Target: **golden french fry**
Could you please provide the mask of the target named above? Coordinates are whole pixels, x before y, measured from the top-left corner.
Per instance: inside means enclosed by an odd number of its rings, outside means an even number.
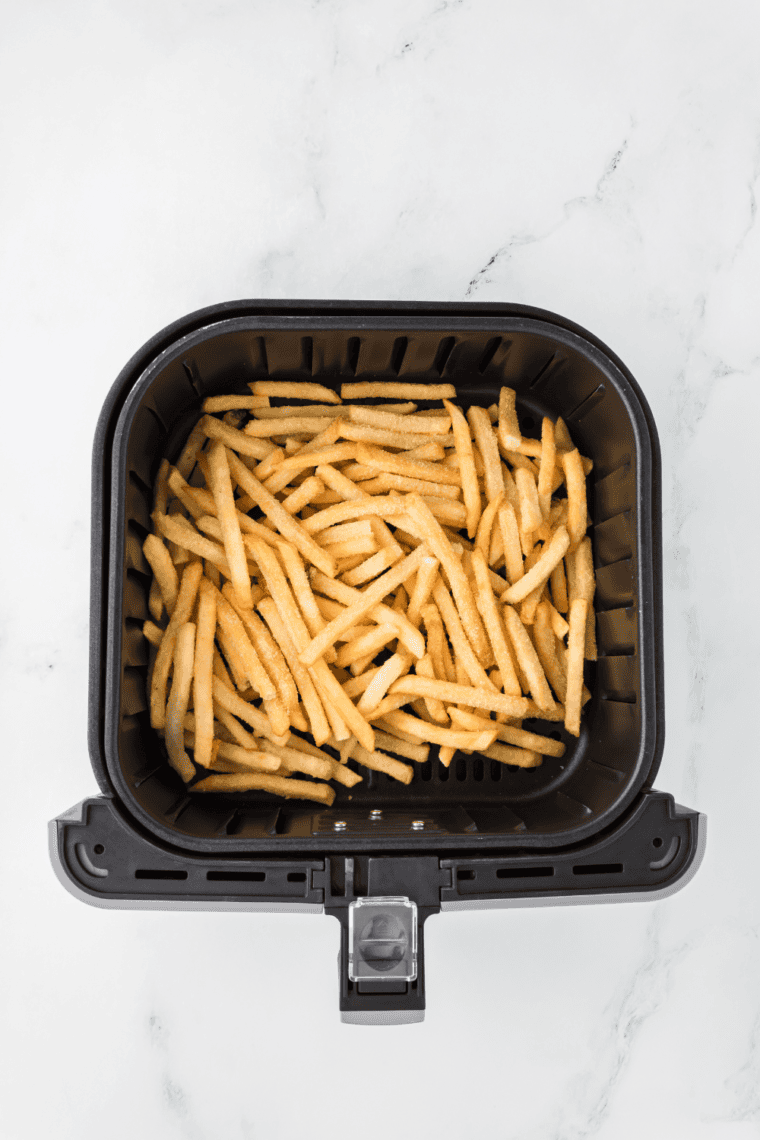
[[[542,516],[545,521],[549,520],[550,514],[552,487],[552,479],[555,465],[556,453],[554,426],[550,418],[544,417],[542,423],[541,455],[538,482],[538,492],[539,504]]]
[[[519,468],[514,473],[515,483],[519,494],[520,512],[520,530],[522,535],[529,536],[541,526],[542,518],[538,497],[537,486],[534,474],[524,468]]]
[[[408,434],[409,432],[435,435],[448,433],[450,425],[445,417],[431,417],[421,414],[413,418],[375,409],[355,405],[348,408],[349,418],[351,422],[385,430],[391,432]]]
[[[452,550],[451,544],[427,506],[419,496],[412,494],[406,497],[407,508],[411,519],[420,536],[439,562],[448,579],[458,612],[476,655],[482,664],[489,662],[490,649],[469,582],[459,560]]]
[[[403,556],[401,549],[397,544],[395,549],[387,548],[379,551],[343,575],[343,581],[354,588],[375,578],[381,573],[398,562]]]
[[[246,395],[224,395],[208,397],[203,401],[202,410],[206,413],[226,412],[232,410],[260,411],[265,409],[262,401],[265,397]]]
[[[565,745],[560,741],[510,725],[500,725],[498,731],[498,740],[508,744],[544,755],[555,757],[562,757],[566,750]]]
[[[297,414],[299,409],[293,407],[291,416],[283,419],[256,419],[249,422],[243,430],[247,436],[257,438],[270,438],[283,435],[304,434],[308,436],[319,435],[335,419],[338,413],[331,413],[326,408],[324,417],[301,417]]]
[[[341,404],[341,398],[332,390],[318,383],[299,381],[294,382],[265,380],[251,382],[249,386],[253,395],[258,396],[304,400],[309,400],[331,404]]]
[[[171,617],[176,603],[179,586],[179,579],[170,555],[162,540],[154,534],[149,534],[143,544],[143,552],[153,572],[168,613]]]
[[[583,686],[583,669],[588,602],[584,599],[576,598],[570,603],[567,663],[567,685],[565,705],[565,729],[574,736],[579,736],[580,729],[581,702]]]
[[[356,444],[356,455],[360,464],[377,472],[385,472],[422,480],[428,482],[437,482],[459,487],[462,482],[458,470],[448,467],[444,464],[413,456],[409,453],[394,454],[361,442]]]
[[[478,549],[473,554],[472,558],[477,586],[477,603],[491,643],[505,693],[517,697],[521,696],[520,683],[513,667],[497,604],[488,575],[488,569],[482,550]]]
[[[567,528],[569,535],[571,552],[575,551],[585,534],[587,526],[587,511],[585,474],[580,455],[577,449],[562,453],[562,463],[568,495],[568,517]]]
[[[572,556],[574,564],[574,592],[572,596],[584,598],[588,604],[586,633],[585,656],[586,660],[596,660],[597,655],[595,631],[595,614],[593,608],[593,601],[595,590],[595,578],[593,562],[593,556],[590,539],[586,536],[579,544],[574,556]]]
[[[417,739],[459,749],[469,749],[480,752],[494,742],[499,727],[495,722],[491,731],[480,733],[458,731],[433,724],[397,710],[383,713],[383,719],[393,730],[398,729],[405,731]]]
[[[150,686],[150,706],[151,726],[155,729],[164,729],[166,721],[166,691],[169,671],[173,662],[177,634],[180,627],[188,622],[193,610],[203,568],[201,562],[192,562],[187,564],[183,572],[175,608],[165,631],[154,662]]]
[[[287,744],[290,733],[279,735],[274,733],[268,718],[264,713],[235,693],[215,674],[212,680],[212,691],[215,703],[242,720],[253,728],[258,736],[273,740],[277,744],[283,745]]]
[[[215,590],[207,580],[203,579],[200,583],[193,677],[193,700],[195,724],[195,737],[194,756],[197,763],[204,767],[210,767],[214,732],[214,721],[212,687],[214,652],[214,637],[216,629],[216,599]]]
[[[412,554],[408,556],[397,566],[389,570],[373,583],[338,617],[332,620],[324,630],[316,636],[300,655],[301,661],[307,665],[313,665],[341,634],[351,628],[389,593],[413,574],[428,556],[427,547],[421,546]]]
[[[265,598],[258,603],[258,607],[283,653],[301,695],[314,739],[319,744],[325,743],[330,737],[330,728],[321,701],[308,672],[298,659],[297,649],[285,623],[278,612],[277,606],[273,598]]]
[[[287,663],[282,652],[266,626],[255,612],[237,609],[231,584],[225,584],[223,594],[236,611],[254,648],[285,706],[291,714],[298,709],[298,690]]]
[[[502,600],[511,604],[516,604],[526,598],[533,591],[544,586],[555,567],[561,562],[568,549],[570,542],[568,531],[560,525],[555,532],[550,542],[544,549],[532,567],[514,584],[502,593]]]
[[[455,656],[461,661],[471,684],[487,688],[491,687],[487,674],[476,655],[464,629],[458,613],[449,593],[439,576],[433,590],[433,597],[447,631]]]
[[[448,725],[449,717],[441,700],[431,695],[425,695],[424,700],[427,711],[432,720],[441,724]],[[430,657],[427,653],[415,663],[415,671],[418,676],[430,680],[436,681],[435,671]]]
[[[235,774],[214,774],[206,777],[193,785],[190,791],[207,793],[212,792],[226,793],[260,790],[288,798],[298,798],[312,800],[331,806],[335,797],[335,791],[329,785],[310,781],[294,780],[264,773],[251,772]]]
[[[371,381],[369,382],[347,382],[342,384],[341,395],[343,400],[387,397],[406,400],[424,400],[428,401],[456,398],[456,388],[450,384],[441,384],[435,385],[385,381]]]
[[[274,701],[277,695],[275,686],[264,668],[239,616],[224,596],[218,596],[217,601],[217,619],[220,627],[242,663],[247,677],[251,685],[265,701]]]
[[[496,712],[502,712],[511,717],[522,717],[526,715],[527,703],[524,699],[497,692],[491,684],[488,688],[478,688],[431,679],[423,676],[410,674],[396,681],[390,688],[390,694],[405,693],[412,696],[432,697],[446,703],[459,703],[469,707],[485,709]]]
[[[488,501],[503,493],[504,485],[501,470],[501,464],[495,432],[492,427],[488,411],[484,408],[476,406],[471,406],[467,413],[467,419],[482,459],[484,474],[485,494]]]
[[[519,446],[522,436],[517,418],[515,405],[516,395],[515,391],[505,386],[500,389],[499,405],[498,438],[502,447],[507,450],[514,450]]]
[[[555,645],[555,637],[549,610],[549,603],[541,602],[537,608],[534,626],[534,642],[536,651],[547,678],[553,689],[559,701],[564,702],[566,693],[566,678],[557,656]]]
[[[550,577],[551,587],[551,592],[554,605],[557,611],[562,614],[567,612],[569,607],[567,587],[564,564],[565,563],[561,562],[554,568]]]
[[[203,431],[209,439],[220,442],[237,453],[262,459],[275,449],[275,445],[269,441],[255,439],[241,431],[226,424],[212,416],[205,415],[200,422],[203,426]],[[199,453],[198,462],[201,463],[202,457]],[[177,463],[178,470],[183,473]]]
[[[231,577],[231,573],[223,547],[205,538],[197,532],[187,520],[180,520],[180,516],[160,516],[155,520],[157,527],[165,537],[181,546],[197,556],[208,560],[218,567],[226,577]]]
[[[483,751],[483,756],[509,765],[527,768],[540,766],[542,762],[542,757],[539,753],[516,747],[505,746],[495,743]]]
[[[467,532],[470,538],[475,538],[481,513],[481,499],[475,465],[470,428],[461,410],[449,401],[444,401],[444,405],[449,413],[455,441],[456,454],[459,459],[459,471],[461,478],[466,517]]]
[[[515,510],[511,503],[507,503],[498,510],[498,517],[504,555],[506,574],[510,584],[515,584],[523,577],[524,568],[519,529]]]
[[[185,750],[184,743],[184,718],[187,711],[192,681],[196,626],[189,621],[178,627],[175,643],[173,661],[174,670],[172,684],[166,710],[165,733],[165,741],[170,764],[187,784],[195,774],[195,770]]]
[[[383,493],[395,490],[403,492],[415,492],[425,497],[458,499],[461,492],[459,487],[447,483],[430,481],[387,472],[381,471],[376,479],[367,482],[362,486],[365,493],[370,494],[378,492]]]
[[[475,542],[475,546],[483,551],[487,564],[490,560],[491,542],[491,536],[496,517],[504,502],[504,492],[503,487],[495,496],[491,497],[481,515]]]
[[[392,752],[423,764],[429,757],[430,745],[411,742],[375,728],[375,742],[376,748]]]
[[[146,621],[143,625],[142,630],[143,634],[150,644],[156,648],[160,645],[164,635],[164,631],[152,621]]]
[[[332,575],[335,571],[335,562],[288,513],[274,497],[244,466],[236,456],[228,453],[230,471],[239,484],[251,497],[279,531],[284,538],[293,543],[306,558],[326,573]]]
[[[380,752],[367,750],[361,745],[357,743],[354,753],[355,759],[361,764],[371,769],[382,772],[407,785],[411,782],[414,768]]]
[[[539,658],[527,632],[517,613],[512,607],[507,605],[503,610],[507,630],[517,658],[524,673],[534,700],[540,709],[550,712],[554,709],[554,701]],[[528,716],[527,711],[517,715]]]
[[[248,572],[246,556],[234,498],[226,450],[223,444],[217,441],[210,449],[208,457],[211,490],[216,506],[216,513],[220,524],[225,552],[230,569],[231,579],[239,606],[243,609],[250,610],[252,605],[250,576]]]

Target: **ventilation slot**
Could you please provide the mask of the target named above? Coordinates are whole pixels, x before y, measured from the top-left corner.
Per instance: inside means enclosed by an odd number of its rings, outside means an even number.
[[[457,881],[471,881],[475,879],[476,875],[475,871],[471,869],[457,869]]]
[[[538,866],[536,867],[510,867],[498,868],[496,871],[496,877],[500,879],[509,879],[528,878],[551,877],[555,874],[553,866]]]
[[[182,364],[185,372],[190,383],[198,396],[202,398],[203,394],[200,378],[197,373],[197,369],[194,364],[187,361],[183,361]]]
[[[408,345],[408,338],[402,337],[395,340],[391,357],[390,368],[397,376],[400,371]]]
[[[154,880],[164,880],[181,881],[188,879],[188,872],[181,870],[165,870],[143,869],[137,869],[135,872],[135,879]]]
[[[440,341],[433,364],[434,369],[439,375],[443,375],[447,363],[456,342],[456,337],[447,337]]]
[[[153,489],[133,470],[129,470],[128,477],[130,481],[146,498],[148,503],[152,504],[154,494]]]
[[[565,358],[561,356],[560,352],[555,352],[552,357],[548,360],[533,379],[529,382],[529,390],[537,387],[541,382],[546,380],[551,372],[553,372],[556,366],[564,362]]]
[[[307,373],[312,374],[313,362],[313,337],[304,337],[301,339],[302,357],[302,367]]]
[[[150,415],[156,422],[163,433],[166,433],[166,428],[161,417],[159,416],[158,412],[149,405],[145,404],[142,409]]]
[[[261,366],[266,373],[269,374],[269,369],[266,345],[266,341],[263,336],[258,339],[261,361]]]
[[[488,341],[478,367],[478,373],[483,374],[491,363],[496,353],[502,342],[502,337],[495,337]]]
[[[578,421],[591,411],[595,407],[600,403],[606,394],[605,384],[601,384],[582,401],[576,407],[565,419]]]
[[[291,872],[287,874],[287,881],[294,883],[302,883],[306,882],[307,877],[305,872]]]
[[[347,362],[348,368],[352,374],[356,374],[359,358],[361,343],[360,338],[356,337],[350,337],[347,343]]]
[[[207,881],[226,882],[262,882],[266,880],[266,873],[258,871],[207,871],[206,876]]]
[[[574,875],[601,875],[622,873],[624,868],[622,863],[610,863],[608,864],[594,864],[573,866],[572,870]]]

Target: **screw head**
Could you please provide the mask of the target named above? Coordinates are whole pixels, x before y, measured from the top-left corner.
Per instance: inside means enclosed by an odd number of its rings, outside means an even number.
[[[372,809],[370,812],[370,820],[380,820],[382,817],[382,809]]]
[[[413,830],[420,830],[424,829],[425,824],[423,820],[414,820],[411,825]]]
[[[347,828],[347,824],[345,820],[334,821],[334,830],[339,831],[343,831]]]

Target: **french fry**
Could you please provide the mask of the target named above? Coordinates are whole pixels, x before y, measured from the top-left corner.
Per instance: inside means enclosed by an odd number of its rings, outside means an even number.
[[[562,742],[536,733],[532,733],[510,725],[500,725],[498,731],[498,740],[508,744],[544,755],[555,757],[561,757],[565,754],[566,748]]]
[[[389,472],[381,471],[376,479],[365,483],[363,487],[364,492],[368,494],[383,493],[394,490],[405,492],[414,492],[427,497],[458,499],[461,492],[459,487],[443,482],[433,482],[426,480],[409,477]]]
[[[466,517],[466,527],[470,539],[475,537],[481,513],[481,500],[476,471],[469,425],[462,412],[457,406],[448,401],[443,402],[450,416],[455,442],[456,454],[459,459],[459,471],[461,478]]]
[[[291,713],[298,709],[298,690],[284,656],[269,630],[255,612],[236,609],[248,636],[266,671],[273,682],[278,694],[282,700],[286,709]],[[223,587],[223,596],[236,608],[233,589],[229,583]]]
[[[425,694],[424,701],[427,711],[433,722],[449,725],[449,717],[441,700],[434,696]],[[427,653],[414,664],[417,676],[430,680],[436,681],[435,671],[430,657]]]
[[[519,767],[528,768],[540,766],[542,762],[542,757],[539,753],[515,747],[506,746],[496,743],[483,751],[483,755],[489,759],[493,759],[505,764]]]
[[[429,723],[411,715],[395,710],[383,714],[383,719],[393,729],[401,729],[420,740],[452,747],[481,751],[493,743],[499,726],[494,723],[493,729],[482,733],[462,732]]]
[[[210,449],[208,459],[211,488],[221,529],[225,553],[230,569],[232,583],[239,606],[247,610],[252,609],[251,585],[241,531],[234,499],[226,449],[222,443],[216,441]]]
[[[483,625],[476,607],[471,587],[460,562],[454,553],[448,540],[427,506],[420,497],[412,494],[406,500],[409,514],[420,536],[437,559],[448,579],[457,609],[475,653],[481,664],[488,662],[490,650]]]
[[[574,553],[585,534],[587,526],[587,511],[585,474],[580,455],[577,449],[562,453],[562,463],[568,495],[568,517],[567,528],[570,540],[570,551]]]
[[[497,692],[492,684],[487,688],[474,687],[446,682],[411,674],[394,682],[389,693],[404,693],[415,696],[432,697],[446,703],[460,703],[466,706],[504,713],[510,717],[525,717],[528,706],[524,699]]]
[[[304,556],[327,574],[334,575],[335,567],[334,559],[322,549],[288,513],[274,497],[244,466],[235,455],[228,453],[229,464],[231,473],[243,489],[250,495],[279,531],[282,536],[295,545]]]
[[[259,602],[258,606],[279,646],[283,653],[301,695],[309,722],[311,732],[317,744],[323,744],[329,739],[331,732],[324,709],[311,677],[299,660],[297,650],[284,622],[278,612],[276,604],[272,598],[266,598]]]
[[[179,586],[179,579],[170,555],[162,540],[154,534],[149,534],[143,544],[143,552],[154,574],[155,580],[158,584],[164,604],[169,615],[173,612],[176,603]]]
[[[194,756],[197,763],[203,767],[210,767],[214,732],[214,721],[212,687],[214,650],[214,636],[216,628],[216,601],[215,590],[207,580],[203,579],[200,584],[193,675],[193,700],[195,724],[195,739]]]
[[[269,441],[255,439],[211,416],[205,415],[200,422],[203,426],[203,431],[209,439],[220,442],[235,452],[260,459],[264,459],[269,453],[275,449],[275,445]]]
[[[424,383],[420,384],[386,381],[348,382],[342,384],[341,393],[342,400],[386,397],[407,400],[423,400],[428,401],[456,398],[456,390],[452,384],[431,385]]]
[[[187,710],[192,682],[196,626],[189,621],[179,626],[176,636],[173,660],[174,670],[172,684],[166,709],[165,740],[169,762],[186,784],[195,776],[195,769],[185,750],[184,743],[184,720]]]
[[[396,433],[417,433],[435,435],[448,433],[450,425],[445,417],[432,417],[421,414],[413,418],[375,409],[355,405],[348,408],[349,419],[352,423],[365,425]]]
[[[304,400],[309,400],[331,404],[341,404],[341,398],[332,390],[318,383],[299,381],[294,382],[265,380],[251,382],[249,386],[253,395],[258,396]]]
[[[293,408],[291,416],[285,419],[255,419],[250,421],[243,430],[247,436],[257,438],[271,438],[276,436],[300,433],[312,436],[321,434],[335,418],[337,414],[330,413],[321,417],[300,417],[297,413],[299,408]]]
[[[190,562],[184,569],[180,583],[177,601],[168,625],[165,631],[154,662],[150,686],[150,712],[151,726],[155,729],[164,729],[166,721],[166,691],[169,671],[173,662],[176,638],[179,628],[188,622],[193,610],[202,573],[202,564],[198,562]]]
[[[525,599],[531,592],[544,585],[555,568],[562,560],[569,547],[570,541],[568,531],[560,525],[555,532],[550,542],[542,552],[533,566],[515,583],[502,593],[502,600],[510,604],[515,604]]]
[[[514,390],[505,386],[501,388],[499,402],[498,439],[502,447],[507,450],[514,450],[519,446],[522,436],[517,418],[515,404],[516,394]]]
[[[545,674],[559,701],[564,702],[566,693],[566,680],[564,672],[558,660],[555,645],[555,637],[549,610],[549,603],[539,603],[536,613],[534,628],[534,645]]]
[[[585,599],[577,598],[570,603],[567,666],[567,685],[565,705],[565,727],[568,732],[577,737],[580,733],[580,719],[582,703],[584,653],[588,604]]]
[[[505,693],[517,697],[521,696],[520,684],[513,666],[497,605],[488,575],[488,570],[482,550],[478,549],[473,554],[473,564],[477,587],[477,603],[489,637]]]
[[[280,735],[274,733],[269,720],[267,716],[254,706],[244,700],[230,689],[216,674],[212,680],[212,691],[215,703],[252,727],[259,737],[265,737],[281,745],[287,744],[289,733]]]
[[[564,563],[560,562],[554,569],[550,577],[551,587],[551,593],[554,606],[558,612],[562,614],[567,613],[569,606]]]
[[[178,517],[166,516],[160,516],[156,521],[157,527],[166,538],[176,543],[197,556],[208,560],[218,567],[226,577],[231,578],[231,573],[223,547],[203,537],[184,519],[181,523]]]
[[[554,431],[554,425],[549,417],[544,417],[542,423],[542,434],[540,464],[538,482],[538,495],[540,508],[543,519],[548,522],[550,517],[552,486],[552,478],[555,465],[556,451]]]
[[[498,510],[498,517],[505,563],[506,574],[510,584],[515,585],[524,575],[524,566],[520,538],[520,533],[514,508],[511,503],[507,503]]]
[[[390,592],[415,572],[428,555],[427,547],[423,546],[405,558],[398,566],[390,569],[365,590],[340,616],[334,619],[321,633],[317,635],[300,655],[301,661],[307,665],[313,665],[343,632],[351,628]]]
[[[471,406],[467,413],[467,420],[483,462],[486,501],[494,499],[505,490],[501,469],[501,463],[495,434],[492,428],[488,411],[482,407]]]
[[[143,623],[142,631],[144,636],[152,646],[156,648],[160,645],[164,634],[164,631],[152,621],[147,621]]]
[[[429,757],[430,746],[426,744],[415,743],[400,738],[383,731],[375,727],[375,744],[377,749],[389,751],[420,763],[425,762]]]
[[[386,548],[376,553],[369,558],[363,561],[356,567],[343,574],[343,581],[350,586],[356,587],[375,578],[385,570],[394,565],[403,557],[403,553],[396,543],[396,549]]]
[[[458,613],[449,593],[439,577],[433,589],[433,597],[451,642],[455,657],[461,661],[471,684],[487,688],[491,687],[487,674],[476,655],[464,629]]]
[[[370,751],[357,743],[354,754],[356,760],[361,764],[371,769],[382,772],[407,785],[411,782],[414,768],[378,751]]]
[[[504,503],[504,492],[503,488],[497,494],[490,499],[481,515],[476,536],[475,546],[482,550],[487,563],[490,561],[491,541],[492,530],[499,511]]]
[[[309,781],[294,780],[273,775],[252,772],[235,774],[215,774],[208,776],[194,784],[189,790],[193,793],[197,792],[208,793],[212,792],[227,793],[261,790],[287,798],[301,798],[323,803],[330,807],[334,801],[336,791],[327,784]]]
[[[574,565],[574,590],[573,597],[582,597],[588,602],[585,650],[585,659],[590,660],[596,660],[597,654],[595,631],[595,616],[592,603],[595,591],[595,578],[591,543],[589,538],[585,537],[579,544],[573,557]]]
[[[528,634],[514,609],[507,605],[504,609],[506,628],[517,658],[524,672],[534,701],[543,712],[552,712],[555,703],[540,661]],[[528,716],[527,711],[517,715]]]
[[[395,454],[361,442],[356,444],[356,453],[359,463],[376,471],[390,473],[418,479],[428,482],[437,482],[459,487],[461,482],[459,472],[443,464],[405,454]]]
[[[541,526],[542,518],[538,498],[536,481],[533,473],[523,468],[517,468],[514,476],[519,496],[520,512],[520,530],[522,536],[529,537]]]

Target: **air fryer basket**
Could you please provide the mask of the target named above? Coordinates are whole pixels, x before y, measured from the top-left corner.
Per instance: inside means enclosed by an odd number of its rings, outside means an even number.
[[[327,836],[350,849],[369,850],[403,841],[416,849],[469,845],[475,833],[482,845],[553,846],[578,841],[610,824],[653,776],[660,754],[660,649],[657,452],[640,394],[615,362],[577,334],[523,316],[453,316],[433,321],[398,315],[393,320],[258,318],[234,316],[214,321],[171,346],[140,375],[128,395],[116,425],[111,466],[109,589],[105,708],[105,765],[108,781],[128,809],[146,828],[191,850],[251,851],[276,841],[278,849],[320,850]],[[404,788],[384,774],[363,771],[364,781],[352,789],[340,788],[330,810],[303,802],[277,802],[265,793],[217,797],[188,794],[167,761],[162,743],[150,727],[147,702],[147,647],[142,635],[150,576],[140,547],[149,528],[153,480],[162,457],[176,458],[207,394],[247,391],[246,382],[266,376],[295,380],[316,379],[334,389],[350,377],[454,383],[462,406],[494,404],[503,383],[517,388],[519,417],[526,433],[536,434],[544,415],[564,417],[577,444],[595,462],[588,489],[597,577],[599,661],[587,671],[592,694],[579,741],[562,733],[568,749],[563,758],[546,758],[538,769],[515,769],[478,757],[457,756],[448,770],[433,756]],[[369,808],[384,810],[382,828],[369,821]],[[531,725],[558,735],[559,725]],[[336,840],[334,825],[339,819],[347,824]]]
[[[663,897],[682,887],[698,868],[705,842],[704,818],[652,788],[664,740],[659,449],[652,416],[636,383],[619,360],[595,337],[557,315],[514,305],[239,301],[196,312],[159,333],[127,364],[108,396],[98,425],[93,456],[93,491],[89,737],[91,759],[103,796],[89,798],[51,823],[51,853],[55,870],[70,892],[97,906],[325,911],[341,920],[340,1008],[344,1021],[380,1023],[422,1020],[424,1008],[423,924],[429,915],[446,909],[554,904]],[[373,771],[351,790],[339,787],[331,809],[301,801],[280,802],[263,793],[214,797],[189,794],[167,762],[162,742],[148,724],[147,647],[141,633],[150,581],[141,546],[150,524],[153,482],[162,457],[176,458],[208,395],[246,390],[247,381],[266,376],[297,380],[313,378],[336,389],[350,377],[454,383],[462,406],[494,404],[502,383],[515,387],[523,432],[537,436],[543,415],[564,417],[576,444],[595,462],[588,486],[597,586],[595,605],[599,660],[586,666],[590,700],[579,741],[565,736],[567,753],[532,770],[517,770],[477,757],[457,756],[447,771],[433,754],[406,788]],[[365,961],[372,914],[398,933],[403,953],[389,974]],[[557,732],[560,726],[539,722],[536,731]]]

